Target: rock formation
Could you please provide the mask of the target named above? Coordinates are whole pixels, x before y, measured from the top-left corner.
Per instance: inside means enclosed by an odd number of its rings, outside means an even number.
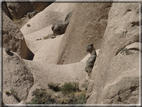
[[[87,53],[85,50],[86,46],[91,43],[93,43],[95,48],[97,49],[101,47],[100,46],[102,42],[102,40],[107,23],[108,13],[110,9],[111,5],[111,3],[78,3],[74,9],[70,22],[70,23],[67,28],[63,38],[61,42],[60,49],[58,57],[58,64],[67,64],[77,62],[81,60]]]
[[[49,27],[51,24],[52,26],[54,22],[58,20],[64,20],[64,19],[68,13],[69,12],[72,10],[73,10],[73,9],[76,4],[76,3],[53,3],[50,5],[41,12],[37,14],[37,15],[27,22],[27,24],[30,24],[31,26],[32,27],[27,27],[26,24],[21,28],[21,32],[25,35],[29,34],[42,29],[42,28]]]
[[[13,52],[13,56],[9,55],[3,50],[3,102],[6,104],[12,104],[16,103],[15,104],[21,101],[22,100],[26,100],[27,97],[30,89],[32,86],[34,81],[33,76],[31,73],[30,69],[29,68],[26,64],[20,57],[18,54],[14,53]],[[10,95],[7,94],[9,93]]]
[[[13,21],[9,19],[7,15],[6,17],[6,15],[3,11],[3,27],[2,31],[3,41],[3,46],[4,48],[8,48],[12,50],[11,51],[18,53],[22,58],[32,60],[34,56],[34,55],[29,49],[26,45],[25,40],[22,33],[21,33],[19,29],[14,23],[15,22],[11,22]]]
[[[8,9],[6,2],[2,2],[2,8],[6,15],[11,19],[12,19],[11,15]]]
[[[29,19],[35,16],[38,12],[37,10],[36,10],[32,12],[28,12],[27,15],[27,16]]]
[[[138,82],[139,74],[139,53],[136,49],[132,51],[128,49],[123,49],[127,46],[135,42],[139,42],[139,8],[138,3],[117,3],[116,5],[114,2],[109,12],[108,24],[106,29],[105,31],[104,38],[101,45],[98,58],[97,58],[95,67],[93,68],[91,78],[94,82],[94,85],[92,89],[93,91],[88,93],[88,96],[91,92],[92,94],[87,101],[88,104],[113,104],[113,103],[117,104],[121,103],[122,104],[128,104],[132,103],[137,104],[139,103],[138,96],[139,98],[138,92],[139,94],[139,80]],[[123,53],[124,55],[120,54]]]
[[[96,60],[97,55],[96,52],[95,47],[94,49],[93,44],[89,44],[86,48],[86,51],[90,53],[91,56],[90,56],[86,62],[86,65],[85,70],[88,74],[89,77],[91,77],[91,73],[94,66],[94,64]]]
[[[138,48],[141,45],[139,37],[139,3],[53,3],[47,7],[32,18],[22,27],[20,32],[17,26],[8,18],[3,11],[3,27],[2,31],[3,35],[3,87],[3,98],[4,104],[24,104],[31,101],[33,92],[36,89],[44,89],[48,93],[52,94],[54,98],[65,100],[68,97],[61,96],[61,90],[56,91],[50,88],[48,83],[52,83],[52,85],[60,84],[59,87],[66,82],[77,82],[78,86],[78,92],[73,95],[77,95],[84,91],[84,99],[83,103],[90,104],[109,104],[112,106],[116,106],[112,104],[134,104],[134,105],[139,104],[140,84],[139,79],[140,77],[139,72],[140,68],[139,59],[140,55],[139,54],[142,50]],[[73,13],[65,33],[60,36],[58,36],[54,39],[48,38],[52,32],[51,28],[55,21],[60,20],[67,20],[66,15],[73,9]],[[86,62],[91,55],[86,53],[86,46],[92,43],[96,50],[97,58],[93,67],[90,78],[85,71]],[[51,103],[57,103],[56,100]],[[69,104],[73,102],[70,100]],[[33,59],[34,60],[28,60],[26,59]],[[58,103],[64,103],[62,101]],[[33,52],[35,56],[33,57]]]
[[[27,14],[27,12],[33,11],[34,10],[30,2],[26,1],[28,2],[7,2],[7,6],[10,12],[12,19],[14,20],[22,18],[23,16]]]
[[[70,21],[72,14],[73,11],[72,11],[68,13],[64,21],[60,20],[58,20],[52,25],[52,29],[53,33],[52,38],[56,37],[56,35],[60,35],[64,34]]]

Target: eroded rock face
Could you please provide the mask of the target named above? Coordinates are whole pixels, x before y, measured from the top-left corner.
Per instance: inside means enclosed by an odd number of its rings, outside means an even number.
[[[14,20],[22,18],[25,14],[26,16],[26,13],[34,10],[30,2],[7,2],[7,6],[10,12],[12,19]]]
[[[28,93],[33,84],[34,80],[30,70],[26,64],[20,57],[18,54],[14,53],[12,54],[14,55],[8,55],[5,51],[4,49],[3,51],[3,102],[6,104],[13,104],[18,103],[22,100],[26,100],[26,99],[28,95]],[[12,90],[16,96],[13,97],[13,94],[9,95],[10,96],[6,95],[6,92],[8,92],[12,93]]]
[[[139,85],[138,86],[139,82],[138,80],[139,76],[139,51],[130,49],[125,49],[126,46],[126,48],[131,44],[139,41],[139,4],[137,3],[117,3],[116,5],[114,2],[109,13],[108,23],[104,36],[103,42],[102,42],[98,57],[96,61],[96,64],[92,71],[91,79],[94,80],[94,84],[92,94],[88,100],[87,101],[88,104],[109,104],[116,103],[114,104],[123,103],[121,104],[135,103],[133,104],[139,103],[138,95]],[[136,101],[132,101],[132,99],[134,100]]]
[[[67,28],[61,43],[60,48],[58,59],[58,64],[66,64],[80,61],[87,53],[85,50],[86,46],[92,42],[95,48],[96,49],[100,48],[100,47],[104,33],[107,23],[108,13],[110,9],[111,5],[111,3],[78,3],[74,9],[70,22]]]
[[[4,12],[3,13],[3,27],[2,31],[3,41],[3,46],[4,48],[8,48],[12,51],[18,53],[22,58],[32,60],[34,56],[34,54],[30,51],[26,45],[25,40],[23,36],[23,35],[19,29],[13,22],[13,21],[8,18]]]
[[[11,15],[8,9],[6,2],[2,2],[2,8],[3,10],[10,19],[12,19]]]
[[[139,102],[139,51],[135,50],[128,50],[120,53],[111,60],[110,65],[107,71],[106,70],[108,77],[107,82],[102,92],[102,94],[99,100],[99,103],[106,104],[138,104]]]
[[[39,13],[41,11],[51,4],[51,2],[47,2],[49,3],[45,2],[41,3],[37,2],[32,2],[31,0],[31,3],[33,7],[33,9],[38,11]]]
[[[25,35],[29,34],[42,29],[42,28],[49,27],[49,26],[54,24],[55,21],[59,20],[63,20],[66,16],[68,13],[69,12],[75,7],[76,3],[53,3],[47,7],[41,12],[39,12],[36,16],[29,20],[27,24],[30,24],[31,26],[32,27],[27,27],[27,25],[25,25],[21,28],[21,32]]]

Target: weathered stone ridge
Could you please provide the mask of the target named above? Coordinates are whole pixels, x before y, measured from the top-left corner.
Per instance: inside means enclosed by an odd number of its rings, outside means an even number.
[[[139,4],[137,3],[113,3],[113,4],[110,10],[109,15],[107,28],[106,28],[103,41],[101,45],[99,55],[96,61],[96,65],[93,70],[92,73],[91,77],[94,82],[93,90],[92,92],[92,96],[88,99],[87,103],[90,104],[96,104],[103,103],[101,104],[114,103],[121,103],[125,104],[132,103],[139,103],[138,96],[139,90],[138,92],[139,65],[139,59],[138,61],[139,55],[139,51],[138,53],[135,49],[133,53],[132,51],[128,49],[124,49],[126,46],[131,44],[135,42],[139,42]],[[131,100],[128,100],[129,96],[125,96],[125,92],[126,91],[130,91],[131,87],[137,87],[133,90],[137,90],[136,93],[137,94],[135,99],[136,101],[131,102]],[[125,87],[121,87],[120,84],[125,84],[129,77],[132,81],[136,81],[135,82],[132,86],[130,84],[125,86]],[[121,95],[116,98],[112,99],[110,98],[112,98],[111,94],[107,94],[107,92],[112,93],[113,96],[119,95],[119,90]],[[111,82],[108,82],[111,77],[115,77],[110,81],[113,81],[112,86],[112,87],[107,86],[109,85],[107,84]],[[115,65],[111,65],[111,62],[114,61],[113,59],[116,58],[117,56],[117,59],[115,59]],[[125,59],[124,56],[119,55],[122,51],[124,51]],[[126,88],[124,92],[124,93],[120,91],[124,89],[122,88]],[[131,73],[132,74],[135,74],[134,77],[131,78]],[[119,87],[120,88],[116,91],[116,90],[115,86]],[[133,95],[131,95],[133,92],[132,90],[130,94],[133,99]],[[123,95],[125,97],[125,101],[121,96]],[[113,91],[118,92],[114,94]],[[123,74],[125,74],[126,72],[127,76]],[[129,63],[129,66],[126,64]],[[106,89],[105,91],[105,87],[107,87]],[[105,95],[101,95],[104,94],[105,92]],[[107,89],[109,88],[110,90]]]
[[[31,72],[29,68],[26,64],[21,58],[18,54],[14,53],[13,54],[12,56],[7,54],[3,49],[3,94],[4,98],[3,100],[5,104],[11,104],[9,103],[14,104],[19,103],[18,101],[21,101],[26,99],[28,95],[29,91],[33,84],[34,83],[33,74],[31,74]],[[10,92],[13,91],[15,92],[15,96],[14,97],[17,97],[18,100],[17,102],[14,98],[13,101],[9,99],[9,98],[13,97],[11,96],[10,97],[6,95],[6,92]]]
[[[58,59],[58,64],[67,64],[77,62],[84,58],[87,53],[88,52],[84,51],[87,45],[91,43],[93,43],[95,48],[96,49],[100,48],[102,41],[102,40],[107,23],[108,13],[110,9],[111,5],[111,3],[78,3],[74,9],[70,22],[67,28],[61,43],[60,48]]]
[[[6,10],[3,13],[3,27],[2,31],[3,35],[3,99],[4,104],[26,104],[91,104],[107,104],[107,106],[115,106],[119,104],[127,104],[127,106],[139,106],[140,102],[140,55],[139,55],[142,51],[140,48],[141,44],[139,34],[139,13],[139,3],[56,3],[56,1],[38,13],[33,17],[25,21],[28,21],[20,30],[18,28],[7,15],[5,14]],[[52,29],[52,25],[60,20],[61,25],[67,21],[68,26],[63,34],[59,31],[60,36],[55,38],[51,38],[53,32]],[[42,6],[43,9],[45,5],[35,3],[34,5],[39,5],[35,8]],[[72,16],[70,18],[70,12],[73,10]],[[66,84],[66,90],[64,90]]]
[[[9,19],[8,17],[3,11],[3,28],[2,32],[3,36],[3,46],[4,48],[8,48],[12,51],[18,53],[21,57],[25,59],[29,59],[32,60],[34,55],[29,49],[26,45],[25,40],[22,33],[21,32],[14,22],[13,23],[11,19],[10,21],[10,17]]]

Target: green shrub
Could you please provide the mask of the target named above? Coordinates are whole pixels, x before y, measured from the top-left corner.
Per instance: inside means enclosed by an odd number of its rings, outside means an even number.
[[[48,39],[49,37],[49,35],[46,36],[42,38],[44,39]]]
[[[42,38],[45,39],[50,39],[48,38],[52,37],[53,34],[49,34],[46,36]]]
[[[79,88],[78,83],[69,82],[69,83],[66,82],[63,86],[62,84],[61,91],[63,94],[66,94],[77,91],[79,89],[78,86]]]
[[[74,104],[85,104],[86,102],[86,97],[85,93],[78,95],[74,102]]]
[[[13,96],[19,103],[21,101],[19,97],[18,98],[18,93],[12,88],[10,90],[12,96],[13,94]]]
[[[32,95],[35,97],[30,100],[32,101],[27,104],[52,104],[56,103],[54,98],[52,98],[50,94],[47,93],[45,89],[38,89],[34,90],[32,94]]]
[[[37,89],[33,91],[32,95],[34,96],[29,103],[26,104],[85,104],[86,102],[85,92],[81,91],[82,92],[73,92],[69,93],[64,96],[61,96],[63,95],[57,97],[57,96],[52,95],[48,93],[47,93],[45,89]],[[68,85],[71,86],[73,85],[69,85],[73,83],[67,83],[65,84],[63,85],[67,86],[66,84],[70,84]]]
[[[51,83],[47,83],[49,88],[50,89],[55,90],[53,91],[57,92],[61,90],[59,86],[60,84],[61,83],[57,83],[49,82]]]
[[[74,94],[75,93],[71,93],[65,96],[64,97],[64,98],[60,100],[60,104],[74,104],[75,97]]]
[[[62,99],[60,100],[60,104],[85,104],[86,102],[86,98],[85,93],[82,93],[76,96],[75,93],[71,93],[67,95]]]

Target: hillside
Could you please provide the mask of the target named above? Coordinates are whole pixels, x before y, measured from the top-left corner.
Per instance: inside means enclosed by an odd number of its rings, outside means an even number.
[[[3,103],[6,104],[128,104],[132,104],[136,105],[140,104],[139,100],[140,84],[139,80],[140,76],[140,55],[141,51],[140,46],[141,44],[139,34],[139,3],[66,3],[55,3],[57,2],[42,4],[44,3],[35,3],[31,1],[27,5],[19,2],[13,4],[7,3],[3,4],[4,7],[2,12],[3,16],[3,27],[2,31],[3,41]],[[88,64],[88,59],[94,58],[94,54],[96,59],[92,62],[94,66],[91,69],[91,75],[90,77],[86,71],[86,64]],[[87,51],[87,46],[92,43],[96,52],[95,53]],[[14,11],[18,8],[26,8],[25,11]],[[65,33],[60,34],[56,34],[56,32],[60,32],[65,28]],[[34,16],[28,19],[28,12]],[[34,14],[35,10],[38,10],[38,13]],[[15,8],[11,8],[10,4]],[[16,12],[14,15],[12,11]],[[19,20],[23,22],[18,23]],[[72,10],[72,14],[68,14],[71,12]]]

